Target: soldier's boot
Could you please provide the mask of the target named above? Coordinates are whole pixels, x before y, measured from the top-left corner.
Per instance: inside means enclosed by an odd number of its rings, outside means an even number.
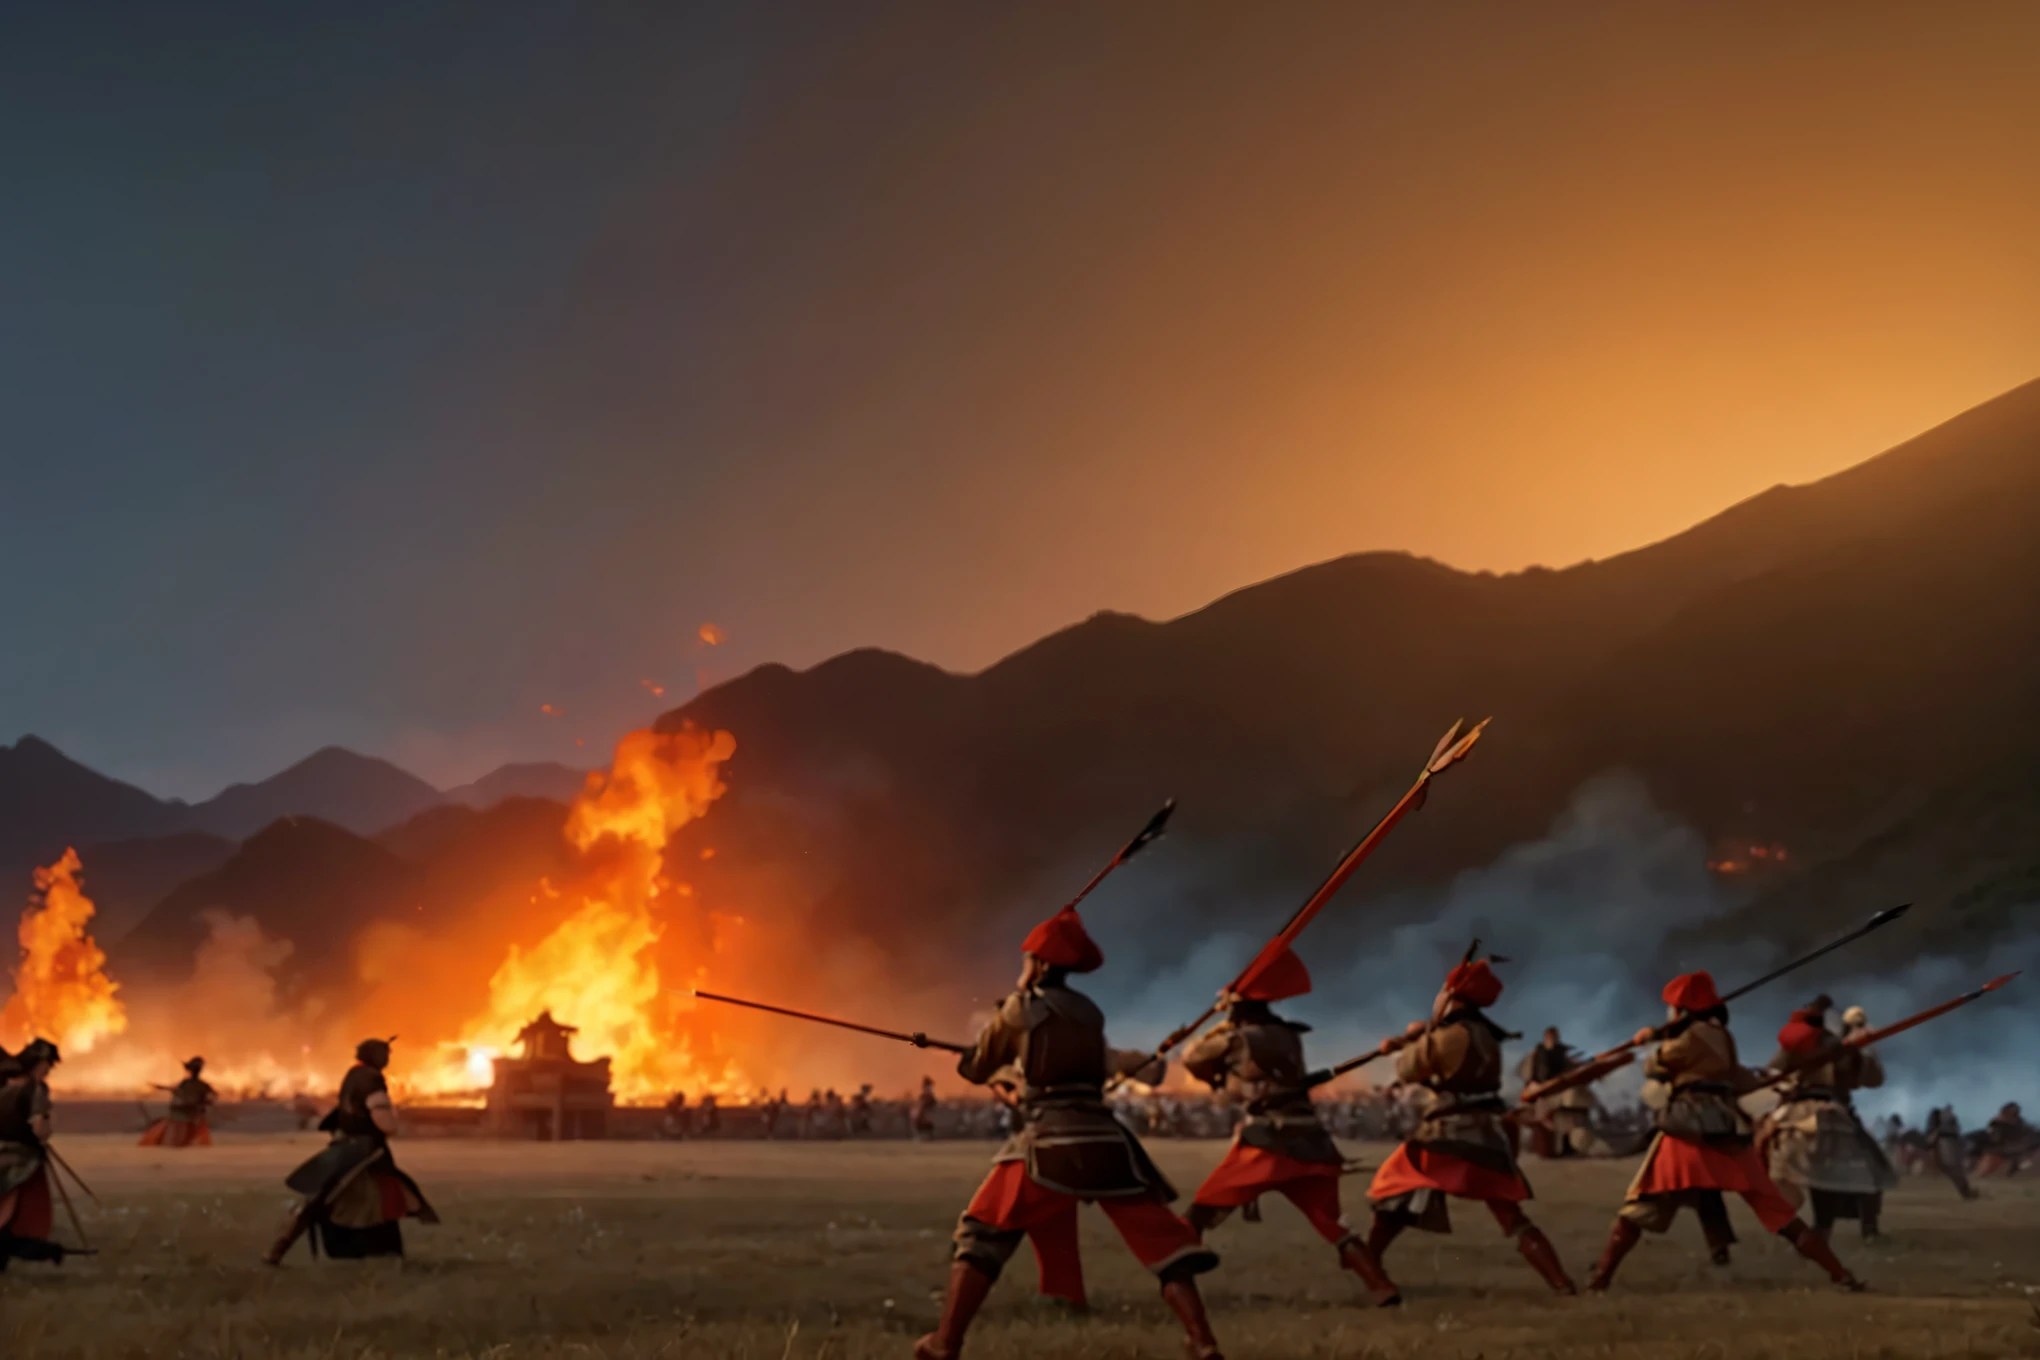
[[[1801,1256],[1824,1269],[1834,1283],[1852,1292],[1861,1292],[1865,1287],[1864,1283],[1852,1274],[1838,1259],[1823,1236],[1806,1225],[1803,1220],[1795,1218],[1779,1231],[1779,1235],[1792,1244]]]
[[[1189,1360],[1224,1360],[1218,1344],[1212,1331],[1202,1298],[1192,1276],[1167,1281],[1161,1286],[1163,1298],[1177,1315],[1185,1330],[1185,1347]]]
[[[309,1209],[299,1207],[289,1214],[278,1234],[262,1258],[265,1264],[278,1267],[295,1242],[309,1229],[311,1219]]]
[[[1702,1192],[1696,1209],[1704,1239],[1708,1247],[1710,1260],[1714,1265],[1725,1267],[1731,1263],[1731,1248],[1737,1240],[1721,1193],[1717,1191]]]
[[[935,1330],[919,1339],[913,1350],[914,1360],[956,1360],[961,1355],[965,1334],[993,1285],[993,1278],[968,1262],[958,1261],[953,1263],[942,1315]]]
[[[1543,1232],[1533,1224],[1526,1223],[1516,1235],[1519,1252],[1552,1290],[1556,1294],[1567,1296],[1577,1295],[1578,1290],[1565,1270],[1552,1244]]]
[[[1402,1303],[1399,1290],[1377,1257],[1360,1238],[1349,1237],[1339,1244],[1338,1253],[1342,1265],[1353,1272],[1368,1290],[1377,1307],[1395,1307]]]
[[[1604,1292],[1609,1288],[1620,1264],[1641,1238],[1641,1228],[1626,1218],[1617,1217],[1602,1254],[1588,1278],[1586,1289],[1593,1292]]]

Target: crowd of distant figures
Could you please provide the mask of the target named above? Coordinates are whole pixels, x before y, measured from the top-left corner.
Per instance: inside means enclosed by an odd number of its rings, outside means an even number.
[[[691,1102],[683,1095],[672,1098],[663,1111],[661,1133],[669,1138],[997,1140],[1017,1129],[1014,1107],[995,1098],[937,1097],[931,1088],[899,1098],[877,1097],[867,1085],[847,1097],[833,1090],[814,1091],[804,1100],[763,1092],[744,1105],[725,1103],[710,1095]],[[1873,1125],[1897,1168],[1913,1174],[2013,1175],[2040,1164],[2040,1137],[2010,1103],[1977,1130],[1965,1133],[1952,1109],[1935,1110],[1920,1127],[1910,1127],[1896,1115]],[[1140,1135],[1149,1138],[1221,1139],[1230,1137],[1242,1116],[1237,1106],[1211,1094],[1172,1091],[1122,1095],[1110,1101],[1119,1117]],[[1336,1094],[1317,1101],[1321,1118],[1334,1137],[1354,1142],[1398,1142],[1409,1136],[1421,1120],[1426,1092],[1418,1088],[1385,1087]],[[1642,1149],[1655,1127],[1653,1112],[1639,1102],[1596,1106],[1576,1150],[1587,1156],[1630,1156]]]

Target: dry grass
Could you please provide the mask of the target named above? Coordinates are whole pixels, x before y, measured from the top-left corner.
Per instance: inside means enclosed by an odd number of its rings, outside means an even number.
[[[933,1317],[952,1219],[983,1171],[987,1145],[610,1144],[526,1145],[434,1140],[407,1144],[402,1153],[447,1218],[439,1228],[408,1227],[409,1262],[313,1263],[301,1253],[282,1271],[255,1262],[286,1201],[279,1177],[315,1144],[304,1137],[224,1137],[215,1149],[176,1154],[130,1147],[126,1139],[73,1136],[62,1144],[105,1203],[81,1208],[102,1255],[54,1269],[18,1265],[0,1281],[0,1357],[178,1357],[352,1360],[368,1357],[576,1358],[744,1357],[748,1360],[898,1360]],[[1205,1283],[1232,1360],[1591,1357],[1637,1360],[1856,1360],[1860,1357],[2040,1355],[2040,1186],[1994,1183],[1985,1202],[1961,1205],[1943,1183],[1913,1181],[1887,1207],[1890,1244],[1866,1252],[1845,1233],[1840,1249],[1879,1292],[1846,1297],[1739,1214],[1746,1242],[1728,1273],[1706,1266],[1692,1225],[1640,1247],[1610,1298],[1552,1300],[1481,1213],[1462,1214],[1458,1237],[1407,1236],[1390,1257],[1411,1305],[1388,1316],[1359,1309],[1357,1290],[1287,1205],[1271,1204],[1265,1225],[1229,1224],[1215,1236],[1226,1265]],[[989,1305],[971,1346],[972,1359],[1179,1357],[1177,1333],[1151,1285],[1093,1212],[1085,1244],[1095,1315],[1073,1320],[1038,1308],[1024,1251]],[[1576,1273],[1597,1253],[1628,1165],[1533,1166],[1537,1216]],[[1158,1159],[1187,1188],[1217,1159],[1218,1145],[1158,1143]]]

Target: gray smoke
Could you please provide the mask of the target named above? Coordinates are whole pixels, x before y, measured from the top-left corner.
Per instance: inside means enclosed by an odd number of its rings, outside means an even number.
[[[1280,1009],[1315,1026],[1308,1042],[1311,1061],[1324,1065],[1357,1053],[1427,1014],[1438,984],[1473,939],[1510,961],[1497,967],[1508,986],[1494,1018],[1527,1036],[1508,1051],[1511,1065],[1545,1025],[1557,1025],[1574,1048],[1597,1051],[1664,1017],[1660,988],[1673,973],[1708,967],[1725,990],[1784,961],[1775,945],[1759,940],[1716,943],[1666,958],[1667,935],[1718,919],[1739,903],[1738,889],[1706,869],[1707,848],[1699,834],[1659,809],[1639,780],[1612,774],[1583,785],[1545,838],[1513,849],[1430,896],[1366,899],[1365,868],[1298,949],[1313,972],[1315,992]],[[2032,1098],[2031,1053],[2040,1040],[2035,1007],[2014,987],[1883,1046],[1889,1084],[1860,1101],[1866,1113],[1898,1112],[1916,1122],[1930,1105],[1954,1103],[1967,1121],[1978,1121],[2005,1101]],[[1817,990],[1867,1009],[1874,1024],[1888,1023],[2020,966],[2040,934],[2040,911],[1984,959],[1923,956],[1899,973],[1866,977],[1843,951],[1732,1008],[1745,1063],[1763,1064],[1789,1011]],[[1230,926],[1181,945],[1175,965],[1142,974],[1139,963],[1102,972],[1091,987],[1113,1018],[1115,1043],[1149,1043],[1201,1010],[1295,906],[1237,890]],[[1088,917],[1113,962],[1155,955],[1155,940],[1189,892],[1238,882],[1238,866],[1221,853],[1177,845],[1131,872],[1142,887]],[[1604,1088],[1603,1099],[1620,1099],[1638,1084],[1634,1068]],[[1408,923],[1372,932],[1357,927],[1370,920]],[[1385,1062],[1371,1074],[1379,1082],[1391,1075]]]

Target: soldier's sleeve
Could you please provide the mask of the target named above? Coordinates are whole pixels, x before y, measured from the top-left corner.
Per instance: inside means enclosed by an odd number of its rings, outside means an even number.
[[[1644,1070],[1646,1078],[1670,1083],[1691,1065],[1694,1042],[1690,1029],[1660,1043],[1645,1063]]]
[[[1230,1024],[1221,1024],[1190,1047],[1181,1058],[1183,1066],[1193,1077],[1215,1088],[1223,1083],[1229,1071],[1229,1055],[1234,1031]]]
[[[959,1056],[957,1071],[963,1079],[977,1085],[987,1084],[1000,1069],[1017,1060],[1020,1036],[1022,1032],[1021,1013],[1025,1001],[1016,993],[1007,997],[980,1033],[971,1052]]]
[[[1433,1030],[1418,1037],[1399,1050],[1396,1056],[1397,1080],[1406,1084],[1423,1084],[1437,1075],[1438,1056],[1437,1049],[1438,1032]]]
[[[1865,1046],[1858,1050],[1859,1060],[1858,1085],[1864,1088],[1880,1088],[1885,1082],[1885,1073],[1880,1059],[1873,1047]]]

